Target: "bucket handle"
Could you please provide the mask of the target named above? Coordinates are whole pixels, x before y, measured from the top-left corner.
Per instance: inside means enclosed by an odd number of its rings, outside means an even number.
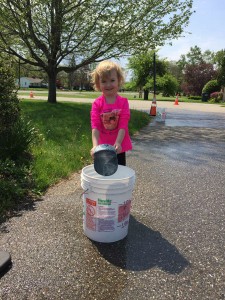
[[[84,194],[87,194],[87,192],[89,189],[88,187],[86,190],[81,193],[80,197],[83,197]]]

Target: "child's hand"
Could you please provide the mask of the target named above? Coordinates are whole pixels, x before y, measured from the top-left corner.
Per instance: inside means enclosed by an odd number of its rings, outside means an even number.
[[[117,153],[118,154],[122,152],[122,148],[121,144],[117,143],[115,143],[114,146]]]
[[[93,158],[94,158],[94,154],[96,146],[94,146],[90,151],[90,153],[92,157]]]

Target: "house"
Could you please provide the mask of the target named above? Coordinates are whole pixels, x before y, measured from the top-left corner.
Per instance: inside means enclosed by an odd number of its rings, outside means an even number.
[[[34,88],[41,87],[47,87],[47,85],[45,81],[44,80],[44,79],[28,77],[21,77],[20,80],[20,87],[23,88],[36,87]],[[19,81],[18,78],[16,84],[19,85]]]

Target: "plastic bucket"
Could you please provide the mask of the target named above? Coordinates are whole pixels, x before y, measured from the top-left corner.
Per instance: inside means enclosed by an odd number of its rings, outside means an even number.
[[[166,113],[165,108],[160,108],[162,109],[158,109],[156,117],[156,121],[159,122],[165,122],[166,118]]]
[[[105,176],[109,176],[113,174],[117,171],[118,167],[118,163],[117,154],[115,149],[116,148],[108,144],[101,144],[96,147],[94,153],[94,167],[95,171],[101,175]]]
[[[84,191],[83,194],[83,227],[85,235],[92,240],[99,242],[108,243],[118,241],[126,237],[128,230],[129,221],[133,188],[135,183],[135,171],[128,167],[119,165],[117,170],[112,176],[102,176],[95,171],[93,165],[88,166],[83,168],[81,175],[81,185]]]

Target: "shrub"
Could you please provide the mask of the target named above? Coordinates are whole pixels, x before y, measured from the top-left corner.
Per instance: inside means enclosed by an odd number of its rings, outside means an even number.
[[[30,121],[26,121],[24,118],[20,117],[14,125],[15,126],[11,126],[10,130],[4,130],[4,132],[0,133],[0,156],[3,161],[7,158],[11,159],[16,160],[22,157],[27,154],[29,150],[31,145],[38,139],[38,134],[37,130],[33,127]]]
[[[35,138],[35,130],[30,123],[25,121],[21,116],[20,111],[19,100],[15,91],[15,79],[8,66],[7,66],[0,62],[0,157],[2,161],[8,158],[15,160],[24,155],[24,153],[28,151],[31,144]]]
[[[202,93],[206,93],[210,94],[219,90],[220,90],[220,86],[217,80],[210,80],[212,81],[208,81],[203,88]]]
[[[199,100],[203,99],[202,98],[201,96],[188,96],[188,99]]]
[[[30,122],[25,121],[21,116],[19,104],[19,100],[15,91],[15,79],[8,66],[0,61],[0,216],[2,216],[7,210],[12,208],[18,201],[25,200],[32,187],[31,182],[32,182],[31,169],[31,156],[29,152],[30,147],[36,138],[37,134],[35,129],[31,126]]]
[[[18,161],[16,162],[7,158],[4,162],[0,160],[0,200],[1,198],[0,205],[0,216],[2,216],[5,211],[8,211],[13,208],[17,204],[24,201],[24,198],[28,196],[33,186],[32,177],[29,169],[29,165],[24,164],[24,160],[22,163]]]
[[[0,63],[0,133],[3,131],[8,130],[18,121],[20,114],[19,101],[15,91],[15,79],[9,68],[1,62]]]
[[[211,93],[210,96],[210,101],[213,102],[218,103],[222,101],[223,97],[223,93],[221,92],[213,92],[215,93]]]

